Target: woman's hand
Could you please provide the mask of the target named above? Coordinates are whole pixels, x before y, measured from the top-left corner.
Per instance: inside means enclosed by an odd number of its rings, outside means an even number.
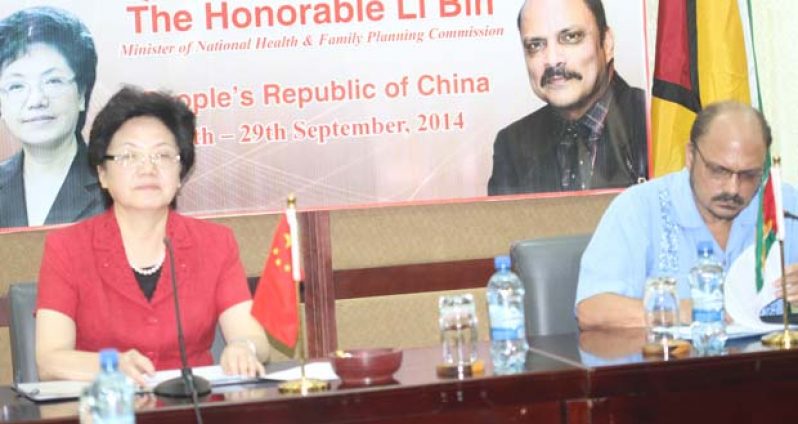
[[[119,355],[119,367],[120,371],[132,379],[140,386],[146,387],[147,383],[147,377],[152,377],[155,372],[154,366],[150,359],[143,355],[135,349],[131,349]]]
[[[263,375],[265,371],[263,364],[259,361],[256,355],[256,346],[251,340],[245,339],[233,341],[227,344],[221,355],[220,364],[223,370],[227,374],[232,374],[250,378]]]
[[[151,393],[137,394],[134,399],[134,405],[136,412],[140,411],[144,409],[153,409],[157,407],[157,397]]]

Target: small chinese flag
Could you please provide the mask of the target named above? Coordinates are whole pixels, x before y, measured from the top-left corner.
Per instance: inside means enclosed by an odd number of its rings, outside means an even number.
[[[284,213],[278,224],[254,297],[251,313],[271,336],[290,348],[294,347],[297,340],[299,324],[295,283],[292,277],[292,263],[291,246],[293,242],[287,217]]]

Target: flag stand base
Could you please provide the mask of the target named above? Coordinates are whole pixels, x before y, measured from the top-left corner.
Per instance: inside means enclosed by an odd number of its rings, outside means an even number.
[[[798,331],[783,330],[775,332],[766,335],[761,338],[763,344],[770,347],[780,347],[785,349],[798,348]]]
[[[330,389],[330,385],[328,381],[306,378],[299,379],[284,382],[278,385],[278,391],[282,394],[297,394],[306,395],[310,393],[326,391]]]

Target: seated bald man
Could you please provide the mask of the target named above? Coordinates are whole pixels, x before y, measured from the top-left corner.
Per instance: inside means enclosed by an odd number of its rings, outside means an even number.
[[[681,318],[688,319],[690,289],[687,275],[698,259],[696,247],[699,242],[708,241],[713,243],[715,259],[728,270],[741,253],[755,243],[760,188],[765,160],[772,139],[769,125],[761,113],[748,105],[727,101],[710,105],[699,113],[692,127],[686,155],[685,169],[630,188],[614,199],[602,218],[582,258],[575,307],[580,329],[612,327],[643,327],[645,322],[642,300],[646,279],[656,276],[676,276],[678,296],[682,301]],[[788,268],[788,298],[792,303],[798,300],[798,251],[792,246],[798,238],[798,226],[788,221],[786,227],[787,240],[786,261]],[[798,194],[793,187],[783,184],[784,209],[798,210]],[[765,289],[776,291],[780,286]]]

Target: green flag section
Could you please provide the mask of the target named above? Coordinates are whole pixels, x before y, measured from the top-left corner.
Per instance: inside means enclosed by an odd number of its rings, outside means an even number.
[[[658,24],[652,104],[652,150],[653,176],[660,176],[680,169],[684,166],[685,148],[688,141],[690,128],[697,112],[705,105],[716,101],[733,99],[750,104],[749,82],[746,52],[743,31],[737,0],[659,0]]]
[[[765,171],[762,178],[762,192],[759,203],[756,238],[756,287],[757,293],[761,291],[764,285],[764,270],[769,252],[777,238],[778,225],[776,201],[774,187],[774,181],[771,175],[771,165],[770,156],[768,155],[765,162]]]

